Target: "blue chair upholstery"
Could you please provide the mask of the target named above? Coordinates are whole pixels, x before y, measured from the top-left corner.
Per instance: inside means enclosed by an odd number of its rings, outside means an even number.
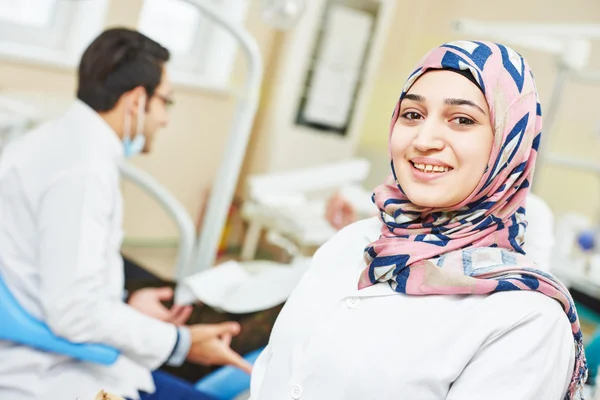
[[[30,315],[16,300],[0,275],[0,322],[0,340],[8,341],[17,343],[44,351],[61,354],[84,361],[107,365],[113,364],[119,356],[118,350],[104,345],[96,344],[79,344],[70,342],[55,335],[46,324]]]
[[[230,366],[225,366],[213,372],[197,382],[196,389],[219,400],[232,400],[237,396],[250,389],[250,375],[240,369]],[[249,363],[254,364],[254,363],[264,348],[262,348],[249,353],[244,357]]]

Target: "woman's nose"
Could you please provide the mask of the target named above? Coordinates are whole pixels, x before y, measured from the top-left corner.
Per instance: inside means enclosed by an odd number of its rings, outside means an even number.
[[[444,141],[442,137],[443,131],[443,126],[432,118],[425,120],[418,128],[417,133],[413,141],[413,145],[418,151],[425,152],[433,150],[442,150],[444,146]]]

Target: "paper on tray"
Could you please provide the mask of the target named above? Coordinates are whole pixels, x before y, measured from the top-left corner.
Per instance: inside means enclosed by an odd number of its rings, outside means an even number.
[[[277,263],[269,261],[252,261],[241,263],[234,261],[229,261],[209,270],[201,272],[184,279],[176,289],[176,302],[180,304],[187,304],[198,301],[229,313],[246,313],[264,310],[278,305],[285,302],[302,277],[309,264],[309,260],[302,260],[290,265]]]

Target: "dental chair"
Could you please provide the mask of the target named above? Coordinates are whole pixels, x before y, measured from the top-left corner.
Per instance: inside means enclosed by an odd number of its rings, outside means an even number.
[[[116,349],[98,344],[80,344],[70,342],[55,335],[46,324],[30,315],[17,301],[9,290],[1,276],[0,277],[0,322],[0,340],[18,343],[44,351],[58,353],[84,361],[107,365],[111,365],[117,360],[119,353]]]

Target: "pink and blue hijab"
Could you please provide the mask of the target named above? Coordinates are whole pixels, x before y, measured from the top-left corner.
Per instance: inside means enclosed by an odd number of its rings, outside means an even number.
[[[587,369],[580,327],[573,301],[567,289],[551,275],[540,270],[525,254],[523,249],[526,220],[525,200],[529,190],[541,137],[542,122],[541,109],[533,76],[524,58],[508,47],[498,44],[476,41],[460,41],[445,44],[429,52],[409,77],[394,111],[390,127],[390,136],[399,114],[400,103],[414,82],[430,69],[447,69],[468,72],[484,94],[489,107],[494,136],[494,140],[486,171],[472,194],[452,208],[437,209],[421,207],[410,202],[397,181],[393,169],[388,181],[374,190],[373,200],[378,207],[383,224],[380,238],[365,249],[365,256],[368,266],[360,277],[359,289],[380,282],[387,282],[398,292],[410,295],[459,294],[483,295],[503,291],[523,290],[536,291],[555,299],[561,304],[571,324],[576,348],[576,361],[572,379],[565,400],[573,399],[587,378]]]

